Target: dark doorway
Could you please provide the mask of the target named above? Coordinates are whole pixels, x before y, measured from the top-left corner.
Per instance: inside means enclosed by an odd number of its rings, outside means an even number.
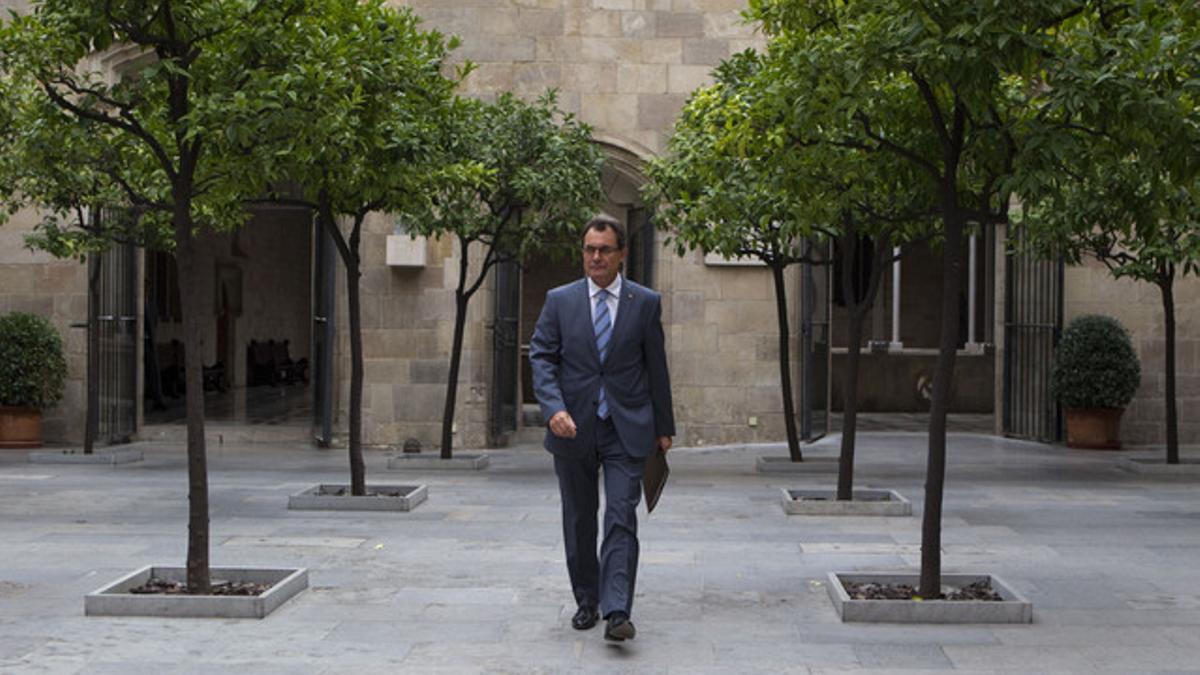
[[[205,260],[194,279],[185,280],[204,288],[201,307],[203,395],[206,418],[227,437],[239,438],[237,426],[247,426],[246,437],[285,441],[308,440],[314,414],[314,334],[312,318],[325,296],[314,292],[312,287],[332,278],[332,274],[315,283],[313,222],[307,209],[276,206],[255,206],[245,227],[231,233],[206,232],[197,240]],[[184,339],[179,297],[180,280],[174,258],[168,253],[148,252],[145,273],[145,330],[144,369],[146,405],[145,421],[155,439],[183,438],[186,395],[183,373]],[[267,435],[263,428],[268,426],[275,428]]]

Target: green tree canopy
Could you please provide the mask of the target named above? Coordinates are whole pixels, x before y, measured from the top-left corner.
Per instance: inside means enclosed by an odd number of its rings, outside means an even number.
[[[0,30],[0,71],[22,91],[36,90],[36,96],[22,100],[17,134],[32,124],[31,135],[18,157],[32,161],[39,175],[78,173],[43,185],[66,185],[70,194],[86,193],[90,183],[106,198],[120,193],[120,205],[138,211],[145,227],[169,233],[179,267],[185,343],[187,402],[189,497],[188,592],[209,593],[207,479],[202,388],[201,289],[194,281],[205,254],[195,241],[212,231],[237,227],[246,220],[244,203],[275,178],[265,132],[274,116],[298,104],[264,51],[283,29],[311,8],[308,0],[257,2],[246,0],[40,0],[28,15],[14,15]],[[32,141],[50,138],[40,124],[89,136],[80,157]],[[46,153],[42,159],[32,157],[38,147]]]
[[[421,208],[444,185],[461,182],[476,183],[483,175],[477,164],[455,158],[447,149],[461,105],[453,94],[459,78],[444,77],[446,55],[458,42],[421,27],[419,18],[410,9],[389,7],[381,0],[324,0],[311,11],[297,18],[272,45],[271,59],[279,62],[291,104],[273,119],[275,126],[267,132],[275,140],[267,146],[280,162],[284,179],[270,199],[299,203],[312,209],[339,251],[347,276],[351,355],[349,447],[352,495],[365,495],[365,467],[362,457],[363,360],[360,294],[362,228],[368,213],[379,211],[399,212]],[[347,232],[338,224],[344,218]]]
[[[403,211],[403,221],[412,235],[453,236],[459,244],[459,265],[456,298],[456,316],[441,441],[441,457],[451,458],[453,418],[466,312],[469,301],[496,265],[503,263],[522,264],[536,252],[563,252],[566,243],[577,244],[576,232],[597,210],[601,197],[600,173],[602,153],[592,140],[590,128],[558,108],[554,91],[528,103],[507,92],[493,102],[463,99],[447,149],[458,162],[479,167],[474,179],[447,181],[430,199]],[[472,270],[471,252],[477,243],[483,255]]]
[[[1200,6],[1193,2],[1150,2],[1137,0],[1118,4],[1094,2],[1062,31],[1062,57],[1028,88],[1038,109],[1031,136],[1011,184],[1024,201],[1020,219],[1032,245],[1075,264],[1090,256],[1102,262],[1112,274],[1154,284],[1160,290],[1166,327],[1165,389],[1168,463],[1179,462],[1175,376],[1176,343],[1174,281],[1200,272],[1200,46]]]
[[[779,68],[771,67],[769,57],[748,50],[723,62],[715,71],[715,84],[695,91],[678,119],[665,157],[649,163],[647,196],[657,203],[656,221],[673,236],[678,253],[695,248],[727,257],[744,256],[758,258],[770,268],[775,282],[780,345],[780,376],[789,451],[794,461],[803,461],[795,427],[790,378],[788,313],[783,269],[792,263],[831,264],[831,247],[848,263],[856,259],[864,239],[874,240],[872,273],[862,302],[849,290],[851,347],[847,368],[848,398],[855,392],[857,353],[865,311],[872,305],[894,246],[930,234],[936,206],[928,177],[911,163],[890,155],[872,156],[842,142],[851,131],[834,118],[815,128],[796,121],[818,114],[803,108],[808,101],[795,99]],[[845,499],[851,498],[854,404],[847,400],[843,439]],[[851,264],[843,265],[844,281],[852,286]]]
[[[863,2],[828,2],[809,0],[750,0],[748,16],[760,22],[770,40],[766,67],[776,70],[782,100],[799,112],[794,119],[797,133],[839,133],[838,146],[872,157],[900,159],[927,175],[931,198],[938,206],[942,244],[943,283],[938,365],[935,371],[929,430],[929,456],[922,544],[921,594],[931,598],[940,593],[940,526],[945,465],[946,421],[958,339],[959,296],[958,281],[964,272],[964,244],[967,228],[1006,221],[1009,207],[1009,177],[1021,149],[1029,108],[1020,86],[1035,76],[1057,49],[1056,29],[1081,10],[1077,0],[970,0],[936,3],[913,0],[870,0]]]

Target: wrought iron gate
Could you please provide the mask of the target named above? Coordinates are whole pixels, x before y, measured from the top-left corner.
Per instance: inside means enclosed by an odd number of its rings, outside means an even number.
[[[312,280],[312,308],[313,326],[312,330],[313,378],[313,437],[319,447],[329,447],[332,442],[333,408],[333,350],[336,333],[335,316],[335,297],[336,249],[332,236],[324,229],[320,221],[314,217],[313,243],[314,248]]]
[[[1054,349],[1061,334],[1063,322],[1063,261],[1045,260],[1024,249],[1022,232],[1018,227],[1009,230],[1006,258],[1004,384],[1003,431],[1005,435],[1046,442],[1058,441],[1061,437],[1061,412],[1050,391],[1050,372]]]
[[[491,433],[494,438],[517,428],[518,395],[518,370],[520,363],[519,339],[520,285],[520,268],[514,261],[498,263],[495,268],[496,288],[494,298],[493,327],[493,383],[491,401]]]
[[[829,431],[831,371],[831,317],[830,266],[802,263],[801,268],[802,280],[800,292],[800,366],[801,370],[800,405],[800,435],[803,440],[813,441],[823,436]]]
[[[90,257],[89,266],[99,265],[99,306],[90,308],[97,320],[98,337],[99,381],[98,440],[110,443],[125,443],[136,432],[137,416],[137,296],[139,276],[137,250],[133,244],[117,244],[104,252]]]

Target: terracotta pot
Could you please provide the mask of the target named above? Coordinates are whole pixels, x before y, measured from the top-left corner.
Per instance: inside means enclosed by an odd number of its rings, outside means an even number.
[[[41,429],[41,414],[38,409],[29,408],[0,406],[0,448],[42,448]]]
[[[1123,408],[1083,408],[1077,409],[1067,408],[1065,411],[1066,417],[1067,446],[1075,448],[1116,450],[1122,448],[1119,438],[1120,422]]]

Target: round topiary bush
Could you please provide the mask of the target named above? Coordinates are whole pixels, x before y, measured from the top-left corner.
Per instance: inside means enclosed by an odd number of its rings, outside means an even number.
[[[38,409],[43,410],[55,404],[62,398],[66,371],[62,340],[53,325],[41,317],[27,313],[15,312],[0,317],[0,406]]]
[[[1111,317],[1099,315],[1085,315],[1075,319],[1067,326],[1055,351],[1051,375],[1052,393],[1065,408],[1123,408],[1131,401],[1140,383],[1140,366],[1129,335],[1123,326]]]

